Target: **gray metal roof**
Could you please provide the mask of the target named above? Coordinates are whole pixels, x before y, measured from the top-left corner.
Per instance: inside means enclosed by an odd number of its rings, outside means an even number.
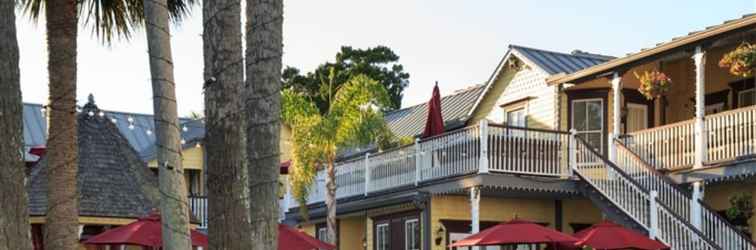
[[[451,95],[442,97],[441,106],[442,116],[444,120],[446,129],[456,128],[465,124],[467,120],[467,115],[484,89],[484,85],[475,85],[475,86],[459,91]],[[390,129],[398,136],[416,136],[423,132],[428,114],[427,102],[421,104],[389,112],[385,114],[385,119]]]
[[[564,53],[544,50],[515,45],[510,45],[510,49],[525,57],[528,60],[536,64],[548,73],[552,75],[560,73],[570,73],[605,62],[614,58],[614,57],[589,53],[577,50],[576,50],[571,53]]]
[[[143,114],[102,110],[102,116],[106,118],[116,125],[120,132],[139,155],[142,160],[147,161],[154,158],[155,130],[153,116],[149,114]],[[23,111],[24,129],[24,139],[27,153],[29,148],[36,146],[42,146],[46,144],[47,119],[42,110],[43,106],[38,104],[25,103]],[[186,131],[182,130],[182,138],[187,142],[185,146],[198,141],[204,136],[204,125],[201,121],[188,118],[180,118],[179,121],[182,128],[186,127]],[[97,116],[101,116],[98,112]]]
[[[106,116],[98,116],[99,111],[94,104],[87,104],[77,117],[78,145],[79,157],[78,162],[77,183],[79,198],[80,216],[135,218],[144,216],[159,204],[159,194],[156,177],[139,157],[136,152],[119,130]],[[47,193],[48,159],[45,155],[33,168],[29,178],[27,189],[29,193],[29,210],[31,215],[42,216],[47,213]],[[88,111],[92,111],[95,115],[90,115]]]

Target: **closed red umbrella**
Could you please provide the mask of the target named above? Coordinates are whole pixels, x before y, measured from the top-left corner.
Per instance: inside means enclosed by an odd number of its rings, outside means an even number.
[[[93,245],[133,245],[147,247],[153,247],[157,248],[162,246],[160,215],[157,213],[151,213],[149,216],[141,218],[134,222],[129,224],[108,230],[93,237],[85,241],[84,244]],[[195,230],[191,230],[191,238],[193,246],[199,246],[207,249],[208,243],[207,236]]]
[[[335,246],[318,240],[304,233],[298,231],[288,226],[279,223],[278,248],[280,250],[313,250],[324,249],[328,250],[337,248]]]
[[[441,134],[445,132],[443,117],[442,119],[441,104],[441,99],[440,92],[436,81],[436,85],[434,86],[431,99],[428,104],[428,116],[426,122],[425,129],[422,136],[423,138]]]
[[[638,232],[622,227],[622,226],[609,221],[604,221],[574,234],[574,236],[580,239],[577,244],[589,246],[599,250],[613,250],[626,249],[649,250],[660,250],[669,249],[671,248],[658,241],[653,240]]]
[[[477,234],[472,235],[449,246],[452,247],[485,246],[494,245],[535,244],[545,243],[551,245],[562,243],[573,244],[579,240],[569,235],[557,231],[528,221],[515,219],[506,223],[500,224],[482,231]]]

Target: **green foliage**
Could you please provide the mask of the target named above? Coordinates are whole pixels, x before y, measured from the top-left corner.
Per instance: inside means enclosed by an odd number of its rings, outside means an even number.
[[[731,196],[729,200],[731,207],[726,210],[726,215],[730,221],[739,222],[733,224],[739,224],[746,223],[753,215],[753,210],[752,197],[750,193],[742,193]]]
[[[386,106],[382,107],[384,111],[398,109],[401,105],[402,93],[408,84],[409,74],[405,72],[402,65],[397,63],[399,58],[390,48],[383,46],[365,49],[355,49],[345,45],[336,56],[336,62],[328,62],[319,66],[314,72],[303,74],[296,68],[288,67],[282,73],[283,84],[284,88],[291,88],[311,98],[319,109],[324,113],[329,106],[329,94],[333,93],[354,76],[362,74],[379,82],[387,92],[390,100]],[[331,81],[333,85],[321,84],[326,81]]]
[[[324,112],[317,108],[316,104],[311,97],[292,88],[282,90],[282,120],[292,128],[292,166],[290,170],[290,182],[292,194],[301,206],[301,211],[306,217],[306,203],[309,189],[315,178],[318,169],[327,166],[333,166],[337,153],[339,149],[363,145],[373,142],[380,137],[390,133],[385,124],[381,109],[390,103],[388,94],[381,84],[364,75],[357,75],[348,80],[336,91],[329,91],[326,96],[328,103]],[[331,70],[328,79],[320,83],[327,88],[333,90],[335,70]]]
[[[734,50],[725,54],[719,62],[719,66],[723,68],[728,68],[730,73],[734,75],[746,78],[752,76],[754,72],[754,66],[756,63],[756,45],[752,45],[748,43],[743,43]]]
[[[82,0],[76,1],[79,12],[78,16],[85,26],[90,26],[92,30],[92,34],[107,43],[111,42],[113,38],[122,38],[127,40],[131,38],[132,33],[137,29],[143,26],[144,20],[143,0]],[[198,2],[195,0],[167,0],[170,18],[175,22],[181,21],[184,17],[188,15],[192,6]],[[20,0],[20,6],[22,6],[23,10],[32,20],[37,21],[39,17],[43,13],[46,0]]]

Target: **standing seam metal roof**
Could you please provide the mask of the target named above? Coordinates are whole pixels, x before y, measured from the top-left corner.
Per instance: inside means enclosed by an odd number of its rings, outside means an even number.
[[[510,48],[534,63],[548,73],[552,75],[560,73],[570,73],[589,67],[600,64],[612,59],[614,57],[587,53],[577,50],[571,53],[563,53],[538,49],[515,45],[510,45]]]

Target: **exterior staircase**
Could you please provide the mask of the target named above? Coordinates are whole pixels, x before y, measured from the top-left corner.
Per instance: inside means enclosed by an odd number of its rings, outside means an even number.
[[[659,172],[621,142],[616,140],[616,161],[610,161],[579,137],[574,136],[570,143],[570,164],[575,175],[580,179],[579,190],[595,204],[611,219],[625,226],[649,234],[675,249],[697,249],[750,250],[756,249],[748,237],[743,235],[725,220],[699,200],[694,200],[689,192],[680,188],[665,175]]]
[[[706,250],[753,249],[749,242],[745,242],[742,238],[731,238],[706,234],[689,223],[689,219],[681,217],[677,212],[663,201],[657,190],[651,190],[644,183],[654,183],[658,181],[648,181],[648,175],[639,175],[633,176],[614,163],[605,158],[580,137],[574,136],[570,143],[571,156],[569,161],[575,174],[584,184],[583,192],[588,197],[609,216],[615,216],[620,213],[625,215],[617,221],[633,228],[638,228],[668,245],[673,249],[690,250]]]

